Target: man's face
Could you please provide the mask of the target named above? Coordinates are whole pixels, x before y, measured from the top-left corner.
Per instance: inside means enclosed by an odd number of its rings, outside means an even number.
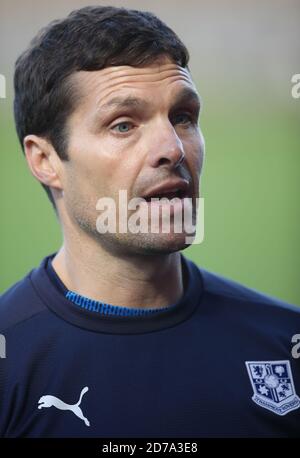
[[[173,229],[174,218],[171,218],[170,233],[164,233],[159,229],[158,233],[151,233],[151,215],[148,233],[121,233],[117,230],[115,234],[100,234],[96,227],[96,221],[100,211],[95,208],[98,200],[103,197],[114,198],[118,210],[119,190],[126,190],[128,201],[135,197],[159,197],[179,184],[179,197],[191,197],[195,199],[199,196],[199,178],[203,162],[204,148],[204,139],[198,126],[199,102],[197,92],[188,71],[173,63],[166,57],[144,68],[138,68],[127,66],[109,67],[99,71],[81,71],[72,76],[79,91],[78,104],[67,123],[69,134],[68,153],[69,161],[63,162],[63,183],[64,197],[62,201],[62,221],[66,214],[70,222],[94,238],[105,248],[119,252],[148,254],[173,252],[185,247],[186,232],[176,233]],[[149,203],[142,208],[149,214],[153,204]],[[154,227],[160,220],[160,216],[156,221],[152,221]]]

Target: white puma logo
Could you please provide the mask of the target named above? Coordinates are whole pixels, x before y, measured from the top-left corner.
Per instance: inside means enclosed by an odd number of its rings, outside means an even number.
[[[90,389],[88,387],[84,387],[81,392],[80,395],[79,399],[77,403],[72,405],[66,403],[62,401],[56,397],[51,395],[45,395],[40,398],[38,402],[38,409],[51,407],[52,406],[56,407],[57,409],[64,410],[69,410],[73,412],[76,416],[82,420],[83,420],[86,425],[86,426],[90,426],[90,424],[89,420],[85,417],[84,416],[82,411],[80,407],[79,406],[82,400],[83,395]]]

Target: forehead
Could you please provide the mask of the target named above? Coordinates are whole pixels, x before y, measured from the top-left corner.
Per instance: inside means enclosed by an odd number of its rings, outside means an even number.
[[[166,60],[164,61],[157,61],[150,65],[143,67],[121,66],[115,66],[96,71],[80,71],[73,75],[73,81],[79,91],[83,104],[98,107],[105,106],[115,97],[129,93],[137,93],[150,101],[157,97],[161,99],[162,95],[172,97],[177,92],[187,88],[197,94],[197,91],[188,70],[172,62]]]

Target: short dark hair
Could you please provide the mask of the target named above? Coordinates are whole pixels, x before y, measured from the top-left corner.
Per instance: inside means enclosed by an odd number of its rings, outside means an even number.
[[[39,135],[50,141],[61,159],[68,160],[67,150],[68,142],[66,123],[68,117],[74,109],[76,99],[69,75],[80,70],[91,71],[99,70],[111,66],[126,65],[142,67],[153,62],[160,56],[165,55],[183,68],[188,67],[189,55],[185,46],[175,33],[163,22],[152,13],[123,8],[96,6],[89,6],[71,12],[66,18],[52,21],[37,34],[31,42],[29,48],[20,55],[16,62],[14,80],[15,97],[14,102],[14,113],[17,133],[23,149],[23,138],[29,134]],[[50,199],[54,203],[50,189],[43,185]]]

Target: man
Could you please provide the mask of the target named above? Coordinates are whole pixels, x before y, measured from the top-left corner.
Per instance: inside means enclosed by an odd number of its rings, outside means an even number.
[[[45,188],[55,208],[63,233],[63,246],[1,297],[1,332],[6,338],[7,358],[1,360],[0,432],[3,437],[263,437],[296,436],[300,434],[300,365],[291,355],[291,338],[300,331],[300,314],[298,309],[199,268],[179,252],[188,245],[186,228],[175,230],[176,217],[188,201],[194,221],[204,152],[204,140],[198,125],[200,100],[188,69],[188,52],[174,32],[151,13],[108,7],[85,7],[43,29],[17,61],[15,75],[15,115],[17,131],[31,172]],[[127,200],[140,199],[141,219],[150,214],[145,231],[125,230],[120,227],[119,191],[126,192]],[[105,231],[105,222],[100,215],[106,198],[116,203],[116,231]],[[163,231],[163,213],[169,209],[169,231]],[[135,214],[131,206],[125,223]]]

